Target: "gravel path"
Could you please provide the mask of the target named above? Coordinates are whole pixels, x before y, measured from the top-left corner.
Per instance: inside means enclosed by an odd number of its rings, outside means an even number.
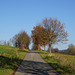
[[[29,51],[23,61],[20,66],[15,73],[15,75],[59,75],[56,71],[52,69],[52,67],[47,64],[36,51]]]

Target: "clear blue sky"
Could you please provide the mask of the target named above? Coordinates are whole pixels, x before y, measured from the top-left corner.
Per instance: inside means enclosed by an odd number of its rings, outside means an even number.
[[[68,39],[70,40],[66,43],[68,44],[58,44],[58,47],[57,45],[53,47],[56,47],[62,50],[62,49],[66,49],[67,48],[69,44],[73,43],[75,46],[75,0],[0,0],[0,40],[8,40],[14,36],[16,34],[22,30],[24,30],[29,34],[27,35],[31,36],[31,31],[36,24],[42,21],[42,19],[46,18],[44,17],[51,18],[49,17],[56,18],[61,21],[61,22],[66,24],[66,29],[69,35]]]

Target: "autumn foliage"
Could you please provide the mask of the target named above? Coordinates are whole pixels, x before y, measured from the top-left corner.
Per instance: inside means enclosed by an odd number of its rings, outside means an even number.
[[[35,43],[36,49],[40,49],[38,47],[42,46],[43,45],[48,45],[49,47],[49,51],[51,54],[51,47],[54,43],[55,44],[59,42],[63,42],[68,41],[67,37],[68,35],[64,28],[64,24],[63,24],[59,21],[56,19],[51,19],[53,18],[48,19],[46,18],[42,21],[43,22],[39,24],[41,25],[37,25],[37,26],[33,28],[35,30],[32,30],[32,38],[34,45]]]
[[[35,47],[35,49],[40,49],[40,46],[45,45],[47,44],[47,40],[46,42],[47,37],[46,33],[46,29],[38,25],[39,26],[37,26],[33,28],[35,30],[32,30],[32,37],[33,43]]]
[[[24,49],[25,47],[25,49],[29,49],[30,39],[30,38],[25,31],[23,31],[17,34],[13,37],[14,41],[14,45],[17,47]]]

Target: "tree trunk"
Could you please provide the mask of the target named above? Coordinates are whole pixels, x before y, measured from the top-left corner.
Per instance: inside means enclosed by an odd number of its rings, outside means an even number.
[[[51,57],[51,44],[49,42],[49,54]]]
[[[44,46],[44,51],[45,49],[45,44]]]
[[[41,52],[40,44],[38,44],[38,50],[40,50]]]

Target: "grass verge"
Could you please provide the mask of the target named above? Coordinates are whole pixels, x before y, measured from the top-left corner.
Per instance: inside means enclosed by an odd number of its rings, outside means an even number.
[[[75,56],[67,55],[62,54],[52,53],[52,57],[51,55],[50,57],[48,52],[38,51],[37,49],[37,51],[45,61],[49,64],[61,75],[75,75]],[[73,66],[74,66],[74,67],[73,68]]]
[[[12,75],[18,67],[23,60],[25,56],[28,51],[29,50],[25,50],[19,49],[15,47],[6,46],[0,45],[0,75]]]

